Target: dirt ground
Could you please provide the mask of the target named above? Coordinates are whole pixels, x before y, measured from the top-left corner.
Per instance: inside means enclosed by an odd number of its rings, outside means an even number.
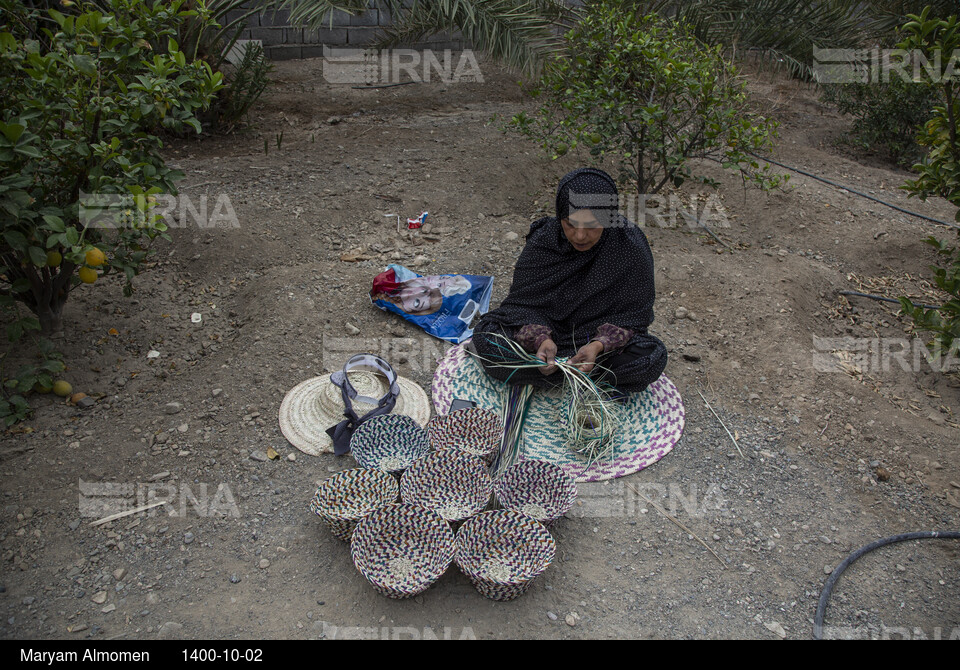
[[[897,359],[872,354],[862,361],[813,339],[849,337],[885,345],[908,336],[894,306],[837,295],[839,289],[940,299],[925,283],[934,254],[922,239],[946,230],[797,174],[777,193],[741,189],[738,176],[703,168],[722,183],[711,220],[726,249],[700,229],[647,225],[657,266],[656,334],[670,347],[668,374],[685,398],[686,428],[677,448],[656,465],[626,479],[686,526],[682,530],[619,481],[581,486],[582,504],[555,527],[558,558],[523,597],[507,604],[485,600],[453,566],[430,590],[410,601],[392,601],[377,595],[351,564],[348,546],[333,538],[307,508],[318,481],[353,464],[351,457],[311,457],[296,451],[280,434],[276,411],[294,384],[337,367],[351,351],[376,349],[427,390],[442,345],[368,303],[371,278],[391,261],[428,274],[452,272],[495,275],[494,306],[505,296],[529,221],[551,212],[555,185],[565,172],[587,161],[573,152],[552,163],[535,146],[499,131],[491,116],[513,114],[525,104],[514,76],[482,63],[485,83],[419,84],[370,91],[323,83],[320,61],[282,62],[247,131],[171,146],[168,159],[188,174],[182,190],[195,204],[227,195],[240,227],[202,228],[184,219],[125,298],[115,277],[76,293],[65,309],[65,379],[98,402],[84,411],[51,396],[35,397],[35,417],[3,435],[0,452],[4,515],[0,529],[0,633],[5,639],[446,637],[461,638],[808,638],[825,574],[856,547],[902,531],[960,529],[960,377],[932,370],[923,358],[903,371]],[[828,636],[960,638],[960,565],[957,542],[925,541],[884,547],[858,562],[842,578],[827,612]],[[836,147],[849,125],[802,85],[758,75],[750,83],[758,105],[782,122],[777,159],[919,212],[951,220],[947,203],[910,201],[898,187],[907,175],[875,158]],[[98,526],[83,506],[104,499],[145,502],[149,488],[176,495],[169,506]],[[430,229],[414,239],[396,233],[396,220],[429,210]],[[742,455],[700,396],[701,392],[737,440]],[[690,202],[699,189],[685,185],[675,196]]]

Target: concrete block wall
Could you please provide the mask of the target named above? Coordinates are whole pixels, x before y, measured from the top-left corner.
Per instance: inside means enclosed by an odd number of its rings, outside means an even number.
[[[372,43],[381,27],[390,25],[391,18],[387,10],[381,8],[372,0],[369,9],[362,14],[354,16],[341,11],[335,11],[332,17],[325,18],[323,28],[311,29],[290,26],[289,10],[269,10],[249,18],[245,29],[240,36],[241,40],[260,40],[269,59],[278,60],[323,57],[323,47],[362,47]],[[461,34],[444,34],[434,36],[419,45],[400,45],[404,47],[420,47],[441,50],[445,49],[462,50],[466,46]],[[227,14],[227,21],[236,20],[242,13]],[[248,6],[253,7],[261,3],[253,2]]]

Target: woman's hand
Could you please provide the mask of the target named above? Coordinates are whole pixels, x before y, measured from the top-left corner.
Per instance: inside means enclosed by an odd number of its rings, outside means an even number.
[[[536,357],[547,364],[538,368],[542,374],[547,375],[554,373],[557,369],[555,362],[555,358],[557,350],[557,346],[552,339],[548,338],[543,341],[537,351]]]
[[[580,348],[576,354],[567,361],[572,364],[585,374],[589,374],[593,369],[595,365],[597,357],[603,352],[603,344],[598,341],[593,341]]]

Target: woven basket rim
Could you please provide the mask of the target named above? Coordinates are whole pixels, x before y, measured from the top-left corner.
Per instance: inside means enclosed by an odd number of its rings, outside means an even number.
[[[479,457],[468,452],[451,449],[444,449],[427,454],[415,462],[403,473],[400,483],[400,493],[402,501],[439,512],[448,505],[427,507],[424,501],[423,489],[438,491],[443,482],[436,479],[451,471],[441,469],[446,464],[464,463],[475,469],[477,476],[475,480],[479,489],[466,491],[467,495],[455,500],[450,501],[451,506],[460,503],[471,511],[466,515],[449,518],[440,514],[449,521],[458,521],[474,516],[485,508],[493,493],[493,483],[484,464]],[[447,493],[461,493],[450,489],[443,489]]]
[[[490,456],[497,451],[502,441],[503,427],[500,417],[495,413],[485,408],[479,407],[468,407],[459,409],[445,415],[436,415],[427,423],[426,428],[431,447],[437,451],[445,449],[458,449],[467,453],[482,457]],[[449,446],[443,443],[448,441],[441,439],[447,434],[464,425],[461,419],[470,416],[480,416],[488,425],[481,429],[485,431],[493,429],[496,434],[489,439],[489,444],[482,449],[472,449],[465,446]],[[480,439],[474,439],[473,443],[484,444]]]
[[[385,503],[370,500],[371,506],[368,511],[357,512],[356,514],[345,514],[329,507],[320,505],[319,497],[324,488],[340,486],[347,481],[355,481],[361,477],[368,478],[372,484],[375,481],[389,490],[393,491],[391,502],[395,502],[399,494],[399,487],[395,478],[385,471],[369,468],[357,467],[335,473],[326,479],[318,486],[310,505],[312,511],[319,517],[326,520],[333,520],[356,521],[366,516],[377,509],[383,507]]]
[[[576,500],[577,494],[576,481],[571,477],[558,465],[545,461],[534,459],[526,459],[511,465],[495,483],[494,489],[498,499],[503,507],[524,513],[519,507],[525,504],[533,503],[541,506],[550,513],[542,519],[535,516],[539,521],[552,521],[562,516],[572,508]],[[552,504],[546,500],[517,500],[517,494],[524,491],[523,484],[527,483],[522,476],[516,476],[526,470],[537,470],[551,473],[556,475],[554,491],[562,498],[560,504]],[[511,481],[511,476],[518,478],[515,484],[509,485]]]
[[[493,585],[511,586],[527,584],[545,571],[551,564],[556,554],[556,541],[544,525],[536,519],[515,510],[502,509],[483,512],[465,521],[457,533],[457,542],[454,560],[463,573],[472,579]],[[478,524],[501,523],[501,520],[512,524],[519,529],[518,521],[531,521],[535,525],[527,525],[539,538],[544,540],[548,550],[547,555],[537,560],[537,565],[530,569],[524,571],[522,576],[505,580],[492,579],[478,571],[479,565],[473,554],[467,555],[463,553],[464,541]]]
[[[383,590],[402,595],[414,595],[426,589],[444,574],[452,562],[456,551],[455,538],[447,521],[436,512],[419,506],[401,502],[388,505],[377,510],[360,520],[350,542],[351,557],[356,568],[370,583]],[[383,583],[372,568],[382,564],[367,565],[365,552],[368,534],[376,532],[376,524],[386,516],[401,511],[406,514],[404,521],[414,519],[424,524],[423,531],[437,533],[437,542],[427,563],[437,566],[424,574],[418,572],[416,583],[405,588]],[[370,537],[370,541],[383,541],[378,533]]]
[[[411,418],[403,415],[385,415],[368,420],[359,426],[354,433],[350,442],[351,454],[361,467],[389,472],[399,472],[404,470],[417,460],[429,452],[430,446],[429,440],[426,430],[422,428]],[[374,449],[374,445],[379,445],[381,438],[375,439],[368,436],[373,430],[377,430],[381,424],[385,425],[387,431],[394,430],[401,434],[408,433],[413,438],[405,445],[409,451],[394,451],[388,455],[397,458],[402,463],[401,467],[389,469],[381,468],[380,464],[385,457],[381,457],[375,464],[370,461],[371,456],[370,451]],[[391,446],[396,447],[394,436],[389,436],[391,440]],[[410,444],[416,445],[410,452]]]

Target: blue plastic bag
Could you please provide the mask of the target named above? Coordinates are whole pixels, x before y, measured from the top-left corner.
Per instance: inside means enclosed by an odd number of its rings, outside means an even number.
[[[439,275],[421,276],[400,265],[389,265],[387,270],[375,277],[370,295],[372,303],[386,311],[392,312],[419,326],[429,334],[449,342],[459,343],[469,338],[473,332],[471,325],[475,318],[488,312],[492,292],[493,277],[469,275]]]

